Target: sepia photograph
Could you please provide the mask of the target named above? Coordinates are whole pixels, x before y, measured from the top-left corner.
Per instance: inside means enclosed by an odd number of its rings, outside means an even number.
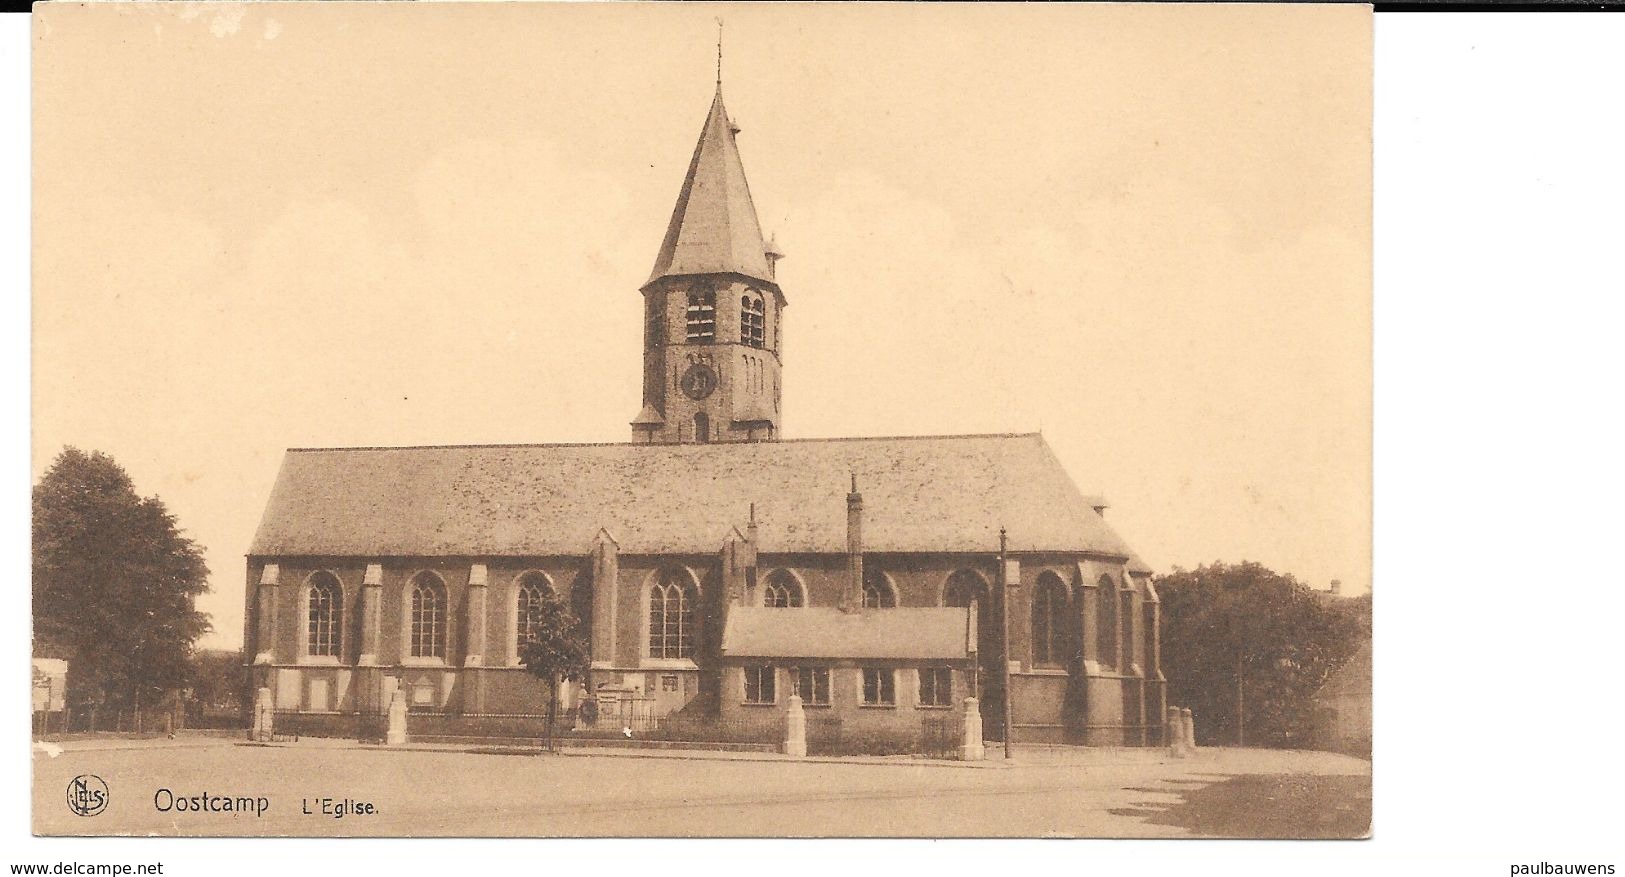
[[[32,829],[38,836],[1366,839],[1373,833],[1372,302],[1373,13],[1368,5],[1053,4],[172,3],[39,4],[32,15]]]

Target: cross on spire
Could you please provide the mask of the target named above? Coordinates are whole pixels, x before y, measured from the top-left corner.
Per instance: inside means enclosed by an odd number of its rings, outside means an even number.
[[[716,84],[720,88],[722,77],[722,60],[723,20],[719,17],[715,19],[718,28],[717,35],[716,79]]]

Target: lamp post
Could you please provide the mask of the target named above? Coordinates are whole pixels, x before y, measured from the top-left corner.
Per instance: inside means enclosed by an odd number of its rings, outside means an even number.
[[[1236,622],[1236,610],[1241,607],[1234,606],[1234,601],[1239,601],[1242,593],[1251,585],[1245,581],[1225,583],[1224,588],[1231,593],[1231,606],[1225,617],[1227,626],[1234,642],[1236,652],[1235,671],[1236,733],[1236,744],[1238,748],[1245,747],[1245,714],[1244,671],[1245,645],[1244,636]]]
[[[1007,541],[1005,528],[1001,527],[999,533],[1000,543],[997,575],[1000,605],[1001,643],[1000,647],[1002,691],[1001,699],[1005,758],[1012,758],[1012,720],[1011,707],[1010,640],[1008,602]]]

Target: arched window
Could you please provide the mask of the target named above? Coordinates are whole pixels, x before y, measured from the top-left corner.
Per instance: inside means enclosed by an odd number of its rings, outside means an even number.
[[[1117,643],[1117,592],[1116,583],[1110,575],[1103,575],[1098,582],[1097,621],[1097,632],[1099,659],[1102,666],[1115,668],[1118,662]]]
[[[1136,662],[1134,651],[1134,596],[1132,580],[1126,574],[1122,581],[1122,588],[1118,595],[1117,612],[1120,625],[1119,642],[1121,669],[1128,672]]]
[[[988,603],[989,587],[982,575],[970,569],[961,569],[950,575],[943,589],[942,605],[952,607],[974,607],[971,614],[976,626],[975,634],[978,653],[978,664],[974,683],[976,690],[984,692],[981,696],[993,696],[993,691],[983,686],[991,686],[997,683],[1002,652],[1001,643],[1002,626],[994,613],[999,607]],[[998,715],[995,710],[989,715]]]
[[[801,608],[804,604],[801,587],[791,574],[783,570],[777,570],[769,575],[763,593],[763,606],[773,608]]]
[[[1064,585],[1054,573],[1047,572],[1040,576],[1034,592],[1032,607],[1032,642],[1034,663],[1042,665],[1063,665],[1067,659],[1067,594]]]
[[[333,574],[323,571],[310,576],[307,598],[307,625],[306,652],[308,656],[340,657],[341,642],[343,591],[340,583]]]
[[[884,573],[876,569],[865,567],[865,581],[863,591],[863,607],[872,609],[895,608],[897,604],[896,594]]]
[[[649,606],[649,654],[651,658],[681,659],[693,657],[695,625],[694,611],[698,601],[689,577],[679,569],[663,570],[659,579],[650,591]]]
[[[741,340],[745,345],[759,349],[765,347],[765,303],[760,293],[753,289],[748,291],[741,299],[740,334]]]
[[[704,289],[689,292],[686,314],[686,340],[690,343],[710,344],[715,341],[716,325],[715,311],[716,299],[715,290]]]
[[[423,573],[414,579],[411,594],[410,653],[411,657],[445,657],[448,622],[448,602],[445,587],[438,577],[430,573]]]
[[[536,613],[545,599],[553,593],[553,589],[545,576],[539,572],[528,572],[519,577],[515,598],[516,630],[515,655],[520,654],[525,643],[531,639]]]
[[[708,443],[710,440],[709,417],[705,412],[696,412],[693,418],[694,430],[694,441],[701,443]]]
[[[978,574],[970,570],[959,570],[951,575],[945,587],[943,602],[945,606],[956,607],[968,607],[983,600],[986,595],[986,584]]]

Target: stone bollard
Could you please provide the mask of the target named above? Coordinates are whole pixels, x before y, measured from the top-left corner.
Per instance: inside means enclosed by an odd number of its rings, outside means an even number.
[[[966,698],[964,702],[965,706],[963,740],[961,755],[962,760],[971,761],[981,761],[985,756],[985,749],[982,736],[982,721],[977,698]]]
[[[254,711],[254,721],[251,739],[260,742],[268,742],[272,740],[274,731],[274,705],[271,691],[269,687],[260,687],[256,693]]]
[[[801,697],[797,694],[792,694],[788,699],[785,730],[785,738],[783,744],[783,753],[795,757],[806,757],[807,752],[806,739],[806,719]]]
[[[394,692],[388,708],[388,723],[385,744],[393,746],[406,744],[407,739],[407,730],[406,726],[407,710],[406,696],[404,690],[397,688]]]
[[[1176,758],[1186,757],[1190,754],[1185,743],[1184,725],[1181,710],[1177,707],[1171,706],[1167,708],[1165,726],[1165,739],[1170,756]]]
[[[1183,729],[1183,736],[1186,744],[1190,752],[1194,753],[1197,748],[1192,711],[1188,708],[1181,709],[1181,721]]]

